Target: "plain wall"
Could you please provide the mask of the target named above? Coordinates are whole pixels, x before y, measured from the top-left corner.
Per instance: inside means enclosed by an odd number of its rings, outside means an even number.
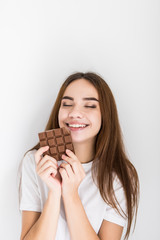
[[[127,152],[139,175],[141,190],[141,195],[136,228],[134,233],[130,236],[129,240],[160,240],[160,229],[159,225],[160,213],[160,190],[159,186],[160,180],[160,148],[159,144],[160,128],[160,98],[159,94],[160,78],[160,2],[155,0],[138,0],[132,1],[124,0],[120,1],[92,0],[45,1],[31,0],[25,1],[19,0],[0,0],[0,107],[1,111],[0,124],[0,145],[1,149],[0,168],[0,239],[6,240],[10,239],[15,240],[19,239],[21,228],[21,218],[18,206],[17,175],[19,164],[25,152],[38,142],[38,133],[44,129],[61,84],[67,76],[76,71],[92,71],[101,75],[109,85],[115,97]]]

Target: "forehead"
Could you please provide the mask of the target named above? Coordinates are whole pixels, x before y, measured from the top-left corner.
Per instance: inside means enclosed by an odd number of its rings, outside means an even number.
[[[76,80],[69,84],[66,89],[63,95],[63,96],[67,95],[68,96],[72,96],[74,98],[92,97],[96,97],[98,100],[98,92],[94,86],[88,81],[84,79],[79,79],[77,80]]]

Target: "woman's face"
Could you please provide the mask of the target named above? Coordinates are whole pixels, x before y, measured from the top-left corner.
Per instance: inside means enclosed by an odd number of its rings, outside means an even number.
[[[84,79],[79,79],[72,82],[66,89],[62,98],[58,118],[60,127],[64,127],[68,128],[71,132],[72,139],[73,143],[83,142],[88,141],[94,142],[95,138],[99,131],[101,126],[101,114],[100,110],[98,93],[95,87],[88,81]]]

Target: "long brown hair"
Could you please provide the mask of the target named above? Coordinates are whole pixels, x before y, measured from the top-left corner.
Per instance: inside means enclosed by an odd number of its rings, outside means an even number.
[[[113,182],[113,174],[114,172],[122,184],[126,199],[127,214],[127,228],[125,236],[125,239],[128,239],[131,229],[132,222],[134,217],[136,222],[137,213],[139,197],[139,181],[136,169],[135,168],[126,155],[121,132],[116,105],[113,95],[109,87],[105,81],[98,75],[94,73],[90,72],[86,73],[78,72],[69,76],[62,85],[52,110],[47,124],[45,130],[49,130],[55,128],[59,128],[58,119],[58,114],[62,98],[65,90],[70,83],[78,79],[86,79],[97,89],[99,97],[100,108],[101,112],[102,120],[101,128],[97,136],[95,146],[95,157],[93,163],[92,173],[96,178],[96,179],[100,193],[105,202],[106,202],[114,208],[121,214],[119,208],[120,206],[118,202],[114,193]],[[35,149],[39,149],[39,143],[28,151]],[[96,169],[96,173],[95,175],[94,169]],[[96,163],[98,158],[98,164]]]

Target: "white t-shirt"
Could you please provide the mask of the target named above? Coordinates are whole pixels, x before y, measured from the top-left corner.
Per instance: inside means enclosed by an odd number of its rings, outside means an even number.
[[[112,222],[121,226],[125,226],[127,220],[124,216],[124,218],[120,215],[103,200],[100,194],[99,190],[93,181],[91,171],[92,162],[82,164],[85,171],[86,175],[79,187],[78,192],[84,208],[88,218],[93,228],[98,235],[103,219]],[[48,188],[47,186],[36,173],[36,165],[34,157],[34,152],[37,150],[33,150],[28,152],[25,156],[22,161],[21,169],[20,188],[20,210],[34,211],[38,212],[42,212],[45,203],[48,196]],[[63,202],[61,199],[61,205],[57,231],[56,240],[70,240],[70,236],[65,214]],[[122,209],[126,212],[126,202],[123,189],[118,178],[114,178],[114,188],[117,200],[118,200]],[[57,163],[61,164],[62,160]]]

